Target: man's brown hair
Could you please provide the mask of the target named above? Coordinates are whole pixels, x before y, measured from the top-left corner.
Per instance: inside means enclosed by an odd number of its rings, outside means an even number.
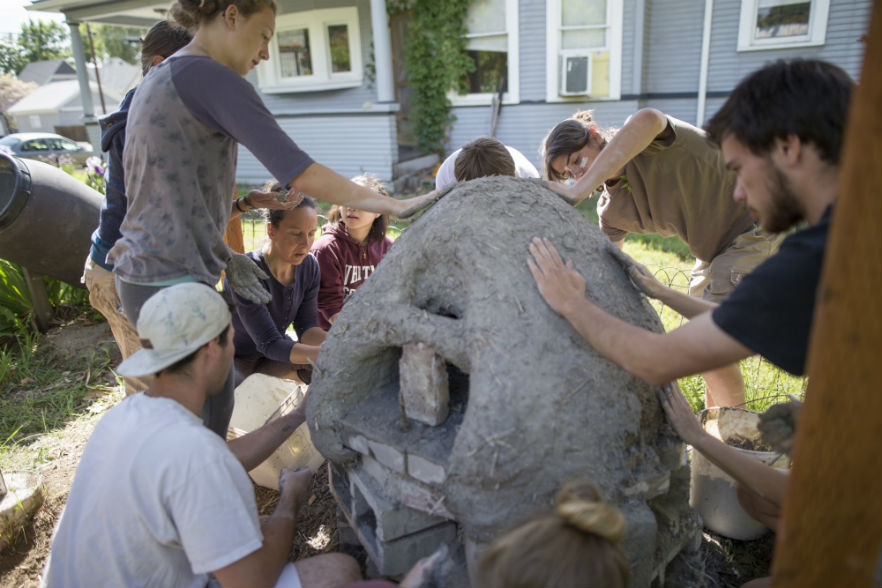
[[[505,176],[515,176],[516,172],[513,158],[503,143],[494,138],[483,136],[475,139],[463,146],[455,161],[454,172],[457,181],[466,181],[481,177],[498,175]]]

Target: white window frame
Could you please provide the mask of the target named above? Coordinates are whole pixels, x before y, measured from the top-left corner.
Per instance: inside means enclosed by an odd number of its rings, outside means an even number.
[[[622,44],[623,28],[623,2],[619,0],[607,0],[607,48],[610,54],[609,73],[610,92],[608,96],[576,95],[560,95],[563,56],[577,54],[581,50],[569,49],[565,50],[561,48],[561,21],[562,15],[561,0],[546,0],[546,48],[547,52],[546,67],[546,102],[579,102],[589,98],[593,100],[619,100],[621,95]]]
[[[759,0],[742,0],[737,50],[740,52],[818,46],[824,45],[830,4],[830,0],[809,0],[811,4],[810,16],[808,25],[809,29],[808,34],[796,37],[763,39],[754,39],[754,34],[756,27],[756,18]]]
[[[518,23],[519,13],[518,0],[505,0],[506,12],[507,56],[507,91],[502,94],[502,104],[517,104],[519,100],[519,94]],[[453,106],[490,105],[496,92],[459,94],[452,90],[447,94]]]
[[[302,92],[357,87],[363,84],[363,65],[358,10],[356,6],[306,11],[279,15],[276,20],[276,33],[270,43],[269,48],[270,59],[259,64],[257,68],[258,84],[260,90],[266,93],[283,93]],[[295,78],[283,78],[281,75],[278,40],[279,32],[292,29],[308,29],[313,71],[312,75]],[[331,67],[331,60],[327,30],[329,25],[347,25],[349,46],[351,71],[334,73]]]

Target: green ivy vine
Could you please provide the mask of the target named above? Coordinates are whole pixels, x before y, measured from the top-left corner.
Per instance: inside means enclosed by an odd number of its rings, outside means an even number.
[[[404,47],[404,66],[409,86],[412,91],[411,118],[417,122],[414,129],[420,150],[443,154],[450,124],[455,120],[448,95],[449,90],[464,91],[464,76],[474,70],[474,62],[466,55],[465,22],[470,0],[387,0],[387,10],[390,15],[407,11],[411,13],[410,28]]]

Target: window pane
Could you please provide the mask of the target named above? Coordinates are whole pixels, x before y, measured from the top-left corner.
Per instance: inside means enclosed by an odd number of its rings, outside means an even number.
[[[809,20],[811,9],[811,2],[798,0],[765,0],[758,3],[757,12],[755,38],[759,39],[788,37],[809,35]]]
[[[583,29],[581,30],[572,30],[562,31],[561,36],[561,45],[562,49],[573,49],[602,47],[606,47],[606,33],[605,29]]]
[[[473,0],[471,1],[466,19],[466,27],[469,34],[493,33],[506,31],[506,19],[505,0]]]
[[[475,62],[475,70],[466,76],[464,82],[468,93],[494,93],[498,91],[500,80],[503,80],[503,91],[507,91],[507,53],[494,51],[470,50],[466,54]]]
[[[347,25],[330,25],[328,28],[328,34],[331,58],[332,72],[351,72],[351,67],[349,44],[348,29]]]
[[[282,31],[278,33],[279,57],[281,74],[283,78],[313,75],[308,28]]]
[[[606,25],[606,0],[562,0],[561,4],[562,26],[590,25]]]

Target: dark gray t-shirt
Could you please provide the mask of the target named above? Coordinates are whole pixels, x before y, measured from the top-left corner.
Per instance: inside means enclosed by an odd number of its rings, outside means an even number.
[[[708,141],[702,130],[672,117],[666,117],[675,136],[665,140],[656,140],[624,166],[624,175],[599,200],[597,206],[601,227],[613,241],[621,240],[629,233],[655,233],[665,236],[677,235],[685,241],[696,258],[708,262],[721,252],[738,236],[751,228],[755,224],[744,208],[733,200],[735,176],[726,167],[720,150]]]
[[[169,58],[151,70],[137,90],[128,117],[126,142],[123,156],[129,209],[121,227],[122,237],[107,256],[121,279],[141,285],[190,277],[212,285],[217,282],[230,254],[223,237],[230,213],[234,187],[238,143],[245,145],[282,185],[289,182],[314,162],[278,125],[250,83],[234,71],[209,57],[201,56],[179,56]]]

